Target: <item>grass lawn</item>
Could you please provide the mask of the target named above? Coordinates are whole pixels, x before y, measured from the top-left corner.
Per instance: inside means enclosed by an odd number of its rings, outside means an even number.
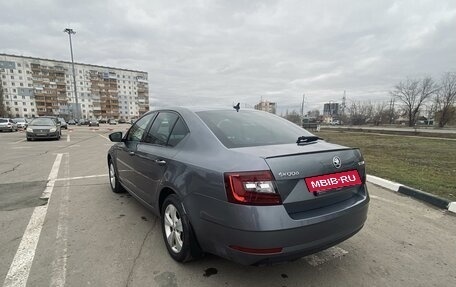
[[[330,131],[325,130],[314,133],[330,142],[352,147],[356,147],[360,148],[364,156],[366,163],[366,167],[368,174],[374,175],[434,194],[456,202],[456,140],[447,140],[389,135],[381,135],[358,132]]]

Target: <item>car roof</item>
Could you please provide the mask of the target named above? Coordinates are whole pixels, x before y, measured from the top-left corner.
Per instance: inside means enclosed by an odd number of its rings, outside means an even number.
[[[155,109],[150,111],[151,112],[160,111],[173,110],[178,112],[183,111],[190,111],[195,113],[199,112],[208,111],[234,111],[234,107],[214,107],[194,106],[171,106],[169,107],[164,107]],[[257,111],[259,110],[253,110],[255,109],[242,108],[242,106],[240,110]]]

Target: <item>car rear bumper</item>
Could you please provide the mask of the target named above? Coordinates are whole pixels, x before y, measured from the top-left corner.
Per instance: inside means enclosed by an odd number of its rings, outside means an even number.
[[[205,202],[217,210],[216,214],[224,213],[226,218],[211,217],[211,210],[199,213],[200,220],[193,224],[199,242],[203,250],[220,256],[244,265],[261,265],[284,261],[290,261],[326,249],[343,241],[355,234],[363,227],[367,217],[369,197],[365,188],[365,196],[360,198],[356,203],[352,202],[345,208],[329,213],[323,213],[319,215],[311,214],[298,220],[292,219],[283,206],[243,206],[221,203],[215,200],[211,203]],[[265,253],[269,250],[274,252]]]

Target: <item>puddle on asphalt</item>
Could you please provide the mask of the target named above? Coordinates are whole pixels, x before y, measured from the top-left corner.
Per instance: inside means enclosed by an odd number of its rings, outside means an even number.
[[[215,268],[209,268],[207,269],[206,269],[204,274],[202,275],[205,277],[209,277],[218,273],[218,270]]]

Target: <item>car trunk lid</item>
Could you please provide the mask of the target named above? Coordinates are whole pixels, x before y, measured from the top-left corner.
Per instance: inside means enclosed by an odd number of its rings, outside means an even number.
[[[336,204],[336,203],[352,199],[365,193],[362,186],[365,181],[365,170],[363,158],[358,148],[349,148],[319,140],[305,145],[288,144],[282,145],[238,148],[237,151],[256,155],[264,159],[270,168],[275,178],[278,191],[285,207],[290,214],[296,214]]]

